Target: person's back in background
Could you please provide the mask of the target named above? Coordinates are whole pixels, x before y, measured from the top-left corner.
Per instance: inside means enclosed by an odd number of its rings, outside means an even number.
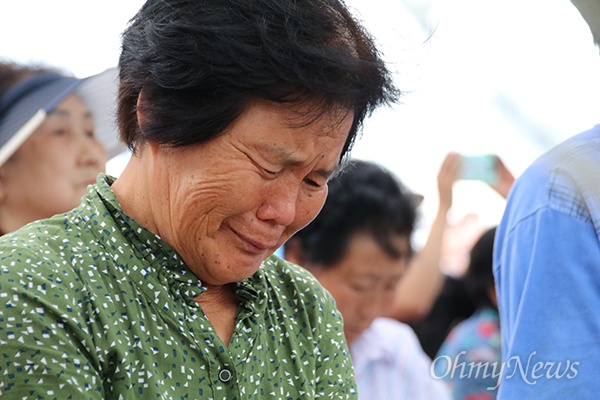
[[[505,212],[497,231],[494,258],[494,269],[500,312],[503,357],[505,364],[498,395],[498,399],[596,399],[600,390],[597,367],[600,363],[600,347],[598,340],[600,329],[600,192],[600,124],[587,131],[574,136],[549,151],[533,163],[517,180],[509,196]],[[597,1],[571,0],[590,26],[596,44],[600,43],[600,5]]]

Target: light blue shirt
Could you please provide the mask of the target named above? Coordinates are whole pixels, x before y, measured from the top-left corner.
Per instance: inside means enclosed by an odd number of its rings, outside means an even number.
[[[441,400],[450,399],[449,392],[443,381],[434,379],[431,374],[431,361],[422,349],[416,336],[409,326],[392,319],[378,318],[372,324],[364,333],[351,344],[350,351],[355,370],[355,376],[360,400]]]
[[[498,399],[596,399],[600,390],[598,371],[600,362],[600,124],[591,130],[570,138],[534,162],[516,182],[509,196],[504,216],[497,230],[494,259],[494,270],[499,300],[504,368]]]

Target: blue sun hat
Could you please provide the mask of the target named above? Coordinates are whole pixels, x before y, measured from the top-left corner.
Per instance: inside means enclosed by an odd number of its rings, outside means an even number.
[[[120,141],[116,125],[116,99],[118,87],[118,73],[117,68],[111,68],[101,73],[87,78],[80,79],[69,77],[52,72],[43,73],[24,79],[9,89],[0,99],[0,166],[4,164],[44,121],[47,115],[63,100],[70,94],[77,94],[92,114],[94,118],[96,136],[106,149],[109,159],[124,151],[127,147]]]

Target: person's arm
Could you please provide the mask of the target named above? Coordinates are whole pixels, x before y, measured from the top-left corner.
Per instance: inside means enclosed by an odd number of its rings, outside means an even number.
[[[514,183],[515,179],[513,175],[508,169],[500,158],[496,156],[497,163],[496,164],[496,168],[498,175],[498,180],[494,183],[490,185],[493,189],[505,199],[507,198],[510,191]]]
[[[429,312],[443,285],[444,275],[440,268],[440,263],[444,234],[447,226],[446,217],[452,205],[452,186],[459,176],[461,161],[461,156],[456,153],[448,153],[439,171],[437,179],[439,195],[439,205],[436,217],[432,225],[426,242],[422,249],[415,255],[398,287],[392,314],[392,317],[405,322],[415,321],[425,316]]]
[[[429,313],[443,285],[444,275],[440,268],[440,261],[442,254],[443,240],[447,226],[446,218],[452,204],[454,182],[460,178],[460,171],[462,163],[462,155],[452,152],[447,155],[439,171],[438,176],[439,205],[437,214],[433,222],[426,242],[420,252],[416,254],[398,288],[394,306],[391,316],[401,321],[412,322],[419,320]],[[500,158],[496,156],[497,161],[496,166],[498,174],[498,180],[489,186],[506,199],[515,180],[513,175],[508,169]]]

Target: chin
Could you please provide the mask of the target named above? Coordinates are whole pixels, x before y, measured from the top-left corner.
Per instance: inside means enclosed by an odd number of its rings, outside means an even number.
[[[228,268],[227,268],[220,273],[218,277],[221,284],[236,283],[244,280],[254,275],[258,270],[262,264],[263,259],[258,263],[255,259],[251,262],[245,262],[241,259],[236,262],[230,262],[226,263],[233,266]],[[216,282],[212,284],[218,285],[220,283]],[[201,281],[202,279],[201,275],[200,277]]]
[[[358,335],[352,334],[350,334],[346,333],[345,336],[348,346],[350,346],[358,337]]]

